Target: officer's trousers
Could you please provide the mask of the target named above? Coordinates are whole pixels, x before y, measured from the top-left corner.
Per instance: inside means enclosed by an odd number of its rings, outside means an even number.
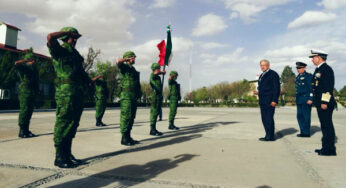
[[[328,106],[328,110],[324,110],[319,107],[317,107],[318,116],[320,121],[322,134],[322,150],[326,151],[327,152],[336,150],[335,145],[335,132],[333,123],[332,118],[332,116],[334,108]]]
[[[274,138],[275,123],[274,121],[275,107],[273,107],[270,105],[264,104],[266,105],[262,104],[260,106],[262,122],[266,133],[265,137],[268,138]]]
[[[311,117],[311,105],[305,104],[297,104],[297,119],[300,129],[301,134],[308,135],[310,135]]]

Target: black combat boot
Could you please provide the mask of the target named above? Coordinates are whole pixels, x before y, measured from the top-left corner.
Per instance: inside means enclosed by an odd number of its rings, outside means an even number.
[[[83,164],[84,164],[86,163],[82,160],[78,159],[77,160],[74,156],[71,151],[72,145],[72,140],[68,141],[66,145],[66,149],[67,155],[69,159],[73,164],[77,166]]]
[[[156,125],[151,125],[150,135],[156,136],[160,136],[164,134],[163,133],[158,131],[157,132]]]
[[[123,145],[130,146],[134,145],[134,142],[132,142],[128,133],[123,133],[121,141],[122,146]]]
[[[130,133],[128,133],[130,141],[131,143],[132,141],[133,145],[141,143],[139,141],[135,140],[132,138]]]
[[[180,130],[178,129],[180,128],[175,126],[173,121],[172,120],[169,122],[169,126],[168,129],[172,130],[176,129],[174,130]]]
[[[64,153],[63,148],[62,146],[55,146],[56,148],[56,157],[54,163],[54,165],[60,168],[75,168],[76,166],[71,160],[70,161],[66,155],[66,153]]]
[[[18,137],[23,138],[27,138],[25,134],[24,135],[24,131],[21,127],[19,131]]]
[[[101,121],[102,120],[98,119],[96,121],[96,126],[100,127],[103,126]]]

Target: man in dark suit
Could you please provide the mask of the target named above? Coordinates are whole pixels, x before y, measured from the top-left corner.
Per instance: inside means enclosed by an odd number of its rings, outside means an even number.
[[[318,155],[331,156],[336,156],[335,139],[335,132],[332,120],[333,111],[336,106],[336,102],[333,95],[333,92],[335,80],[334,73],[332,69],[326,62],[328,54],[325,52],[315,50],[311,50],[311,55],[309,56],[316,67],[315,71],[313,75],[312,85],[313,93],[313,103],[317,110],[321,126],[322,136],[322,149],[316,149],[315,151]]]
[[[310,137],[311,114],[312,96],[313,96],[312,91],[312,74],[309,73],[305,71],[306,69],[307,64],[306,64],[302,62],[296,62],[296,66],[298,74],[296,78],[295,84],[296,90],[296,96],[297,114],[297,118],[300,130],[300,134],[297,134],[298,137]]]
[[[275,106],[277,105],[280,92],[280,78],[278,74],[274,71],[270,69],[270,63],[267,59],[260,60],[260,66],[263,73],[260,76],[258,80],[258,94],[259,98],[259,102],[261,113],[262,122],[266,133],[264,138],[259,138],[260,141],[275,141],[275,133],[274,135],[275,125],[274,120]]]

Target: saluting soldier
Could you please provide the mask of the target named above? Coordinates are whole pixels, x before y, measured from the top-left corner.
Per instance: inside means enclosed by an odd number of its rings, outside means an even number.
[[[176,80],[178,76],[178,73],[175,71],[171,71],[170,74],[169,81],[168,79],[169,89],[169,95],[168,97],[170,105],[169,122],[169,129],[174,129],[178,130],[179,128],[175,126],[174,121],[177,111],[178,103],[181,99],[180,88],[180,84],[178,84]]]
[[[164,133],[158,131],[156,128],[156,124],[160,109],[162,105],[163,96],[162,94],[162,90],[161,77],[158,75],[163,75],[167,72],[165,71],[161,71],[160,69],[160,65],[157,63],[153,63],[151,66],[152,72],[150,76],[150,83],[151,89],[150,96],[151,100],[150,119],[150,135],[156,136],[160,136]]]
[[[92,79],[92,81],[95,85],[95,104],[96,112],[95,116],[96,120],[96,126],[108,126],[102,122],[102,119],[106,109],[107,101],[108,90],[106,80],[105,82],[104,75],[102,74],[98,76],[97,76]]]
[[[78,38],[81,37],[77,29],[70,27],[63,27],[60,31],[48,34],[47,39],[48,43],[47,44],[48,48],[53,60],[53,65],[57,76],[56,81],[55,95],[56,103],[56,121],[54,131],[54,140],[56,152],[55,165],[61,168],[72,168],[84,162],[74,157],[71,152],[72,141],[76,134],[83,108],[83,96],[85,88],[91,83],[91,81],[84,69],[82,64],[84,59],[75,48]],[[60,46],[58,39],[59,39],[63,42]]]
[[[21,138],[26,138],[35,137],[36,135],[32,133],[29,129],[30,121],[34,108],[35,94],[39,93],[38,92],[38,73],[34,66],[35,61],[35,57],[31,47],[26,53],[23,59],[15,62],[15,65],[17,69],[20,80],[20,84],[18,88],[18,96],[20,108],[19,116],[18,120],[18,124],[20,128],[18,136]]]
[[[296,62],[296,66],[298,74],[295,81],[296,93],[297,114],[297,118],[300,129],[300,134],[297,134],[298,137],[310,137],[311,115],[312,95],[313,97],[312,90],[312,74],[306,72],[306,66],[308,65],[302,62]]]
[[[326,62],[328,54],[325,52],[318,50],[311,50],[311,55],[309,56],[316,67],[315,71],[313,75],[312,87],[313,93],[313,103],[316,107],[321,126],[322,136],[322,149],[316,149],[315,151],[318,155],[331,156],[336,156],[335,139],[335,132],[333,123],[332,118],[333,111],[336,106],[336,102],[334,98],[333,92],[335,81],[334,73],[333,70]]]
[[[135,53],[131,51],[128,51],[123,54],[123,58],[118,59],[116,63],[119,69],[121,84],[120,104],[121,108],[120,121],[120,131],[122,135],[121,144],[124,145],[129,146],[140,143],[136,140],[131,137],[131,132],[134,122],[136,116],[137,106],[137,100],[141,97],[140,74],[141,73],[137,72],[134,66],[136,57]]]

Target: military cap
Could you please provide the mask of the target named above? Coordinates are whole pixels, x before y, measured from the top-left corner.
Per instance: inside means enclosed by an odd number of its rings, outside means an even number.
[[[161,68],[159,64],[157,63],[152,63],[151,68],[154,72],[155,69],[160,69]]]
[[[171,71],[170,73],[170,77],[171,76],[177,75],[178,77],[178,75],[177,71]]]
[[[315,56],[320,56],[324,58],[326,58],[328,55],[329,54],[325,52],[320,50],[311,50],[311,55],[308,57],[311,58]]]
[[[127,58],[136,57],[135,53],[131,51],[128,51],[123,54],[123,58]]]
[[[81,36],[80,35],[77,29],[73,27],[64,27],[59,31],[64,32],[71,32],[75,33],[79,35],[80,36],[75,39],[77,39]],[[68,39],[69,36],[65,35],[61,37],[58,39],[64,40]]]
[[[302,62],[296,62],[296,68],[303,68],[307,66],[307,64]]]

